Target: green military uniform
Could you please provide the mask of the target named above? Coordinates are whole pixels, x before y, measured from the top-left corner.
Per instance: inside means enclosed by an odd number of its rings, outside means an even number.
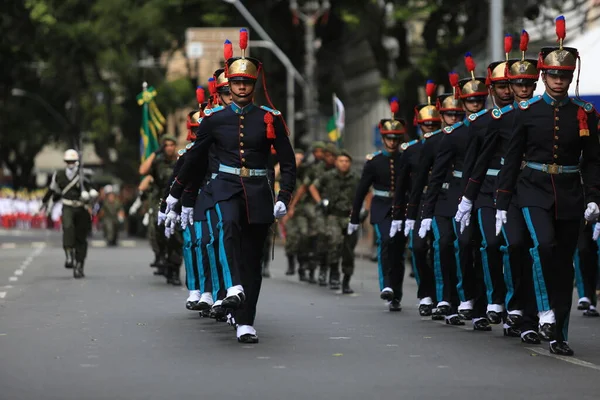
[[[102,222],[101,220],[104,236],[110,246],[113,246],[117,244],[117,241],[119,229],[119,213],[123,208],[120,202],[116,198],[112,201],[108,201],[107,198],[102,205]]]
[[[339,263],[341,258],[342,272],[344,274],[343,289],[349,289],[349,282],[354,270],[354,250],[357,244],[358,236],[356,232],[351,235],[347,235],[347,226],[349,222],[353,199],[360,179],[359,175],[352,171],[344,174],[336,169],[326,172],[312,183],[317,188],[323,200],[320,207],[322,211],[324,220],[321,224],[325,228],[320,231],[317,250],[319,254],[325,254],[320,274],[325,276],[329,269],[329,282],[336,289],[339,285]],[[341,153],[349,157],[345,151]],[[324,278],[320,276],[320,281]]]
[[[159,253],[159,260],[158,265],[159,269],[163,267],[167,282],[175,285],[180,284],[179,272],[183,259],[183,238],[181,232],[177,230],[169,239],[165,236],[163,231],[154,229],[152,234],[155,238]],[[162,153],[157,155],[151,166],[149,174],[153,177],[154,185],[154,191],[158,193],[155,198],[159,198],[165,191],[177,160],[168,160]],[[157,215],[159,201],[149,203]],[[149,226],[156,225],[156,219],[152,215]],[[164,141],[169,140],[176,141],[171,137],[164,137]]]
[[[302,204],[298,203],[295,208],[294,216],[289,218],[285,225],[285,250],[288,261],[288,270],[285,275],[293,275],[295,272],[295,260],[298,259],[301,271],[306,266],[302,265],[301,254],[302,245],[308,236],[308,226],[305,222],[305,218],[302,214]],[[302,175],[306,169],[306,166],[300,165],[297,169],[297,176],[295,192],[296,194],[302,184]],[[302,229],[304,226],[306,229]]]
[[[156,223],[158,215],[160,198],[161,194],[158,185],[152,183],[149,188],[144,194],[148,204],[147,213],[147,220],[149,221],[147,225],[147,233],[150,246],[155,256],[155,261],[150,267],[158,267],[160,270],[154,274],[160,275],[163,274],[162,270],[164,269],[164,262],[161,258],[162,253],[158,237],[161,233],[157,224]]]

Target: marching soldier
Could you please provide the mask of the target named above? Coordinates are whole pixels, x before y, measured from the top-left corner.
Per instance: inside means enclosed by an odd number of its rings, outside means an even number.
[[[377,238],[380,293],[380,299],[388,301],[390,311],[401,311],[401,303],[405,268],[404,263],[404,252],[405,242],[400,234],[392,239],[389,234],[393,217],[393,202],[397,173],[400,169],[401,152],[399,150],[400,144],[406,133],[405,122],[394,118],[399,109],[398,101],[394,98],[390,103],[392,118],[380,120],[379,128],[385,150],[376,152],[366,163],[363,169],[361,179],[354,198],[351,216],[347,229],[348,236],[359,230],[359,214],[368,191],[373,185],[373,197],[370,213],[370,222],[374,226]]]
[[[475,77],[475,64],[470,53],[465,55],[465,64],[472,77],[458,81],[458,92],[468,117],[463,121],[444,128],[444,135],[434,165],[424,201],[421,224],[419,235],[423,238],[433,225],[433,216],[435,216],[434,236],[444,237],[444,242],[448,243],[451,236],[454,240],[455,251],[452,258],[449,246],[444,250],[449,252],[441,262],[448,263],[458,262],[457,271],[459,303],[457,315],[453,313],[446,317],[446,323],[456,325],[465,325],[459,318],[472,320],[474,330],[483,331],[492,330],[486,318],[485,290],[481,270],[477,264],[481,259],[474,255],[474,247],[479,232],[473,230],[476,223],[470,224],[470,228],[460,233],[454,219],[459,198],[462,192],[461,180],[465,154],[470,140],[469,125],[487,111],[483,110],[488,92],[483,78]],[[442,264],[442,269],[451,268]]]
[[[280,111],[264,106],[258,107],[252,102],[256,81],[262,68],[262,62],[244,55],[248,39],[246,29],[241,29],[240,34],[240,45],[243,57],[233,57],[226,61],[226,69],[233,101],[230,106],[215,110],[207,110],[198,130],[196,142],[186,155],[185,161],[166,200],[168,212],[178,203],[184,189],[196,178],[202,179],[207,168],[204,161],[211,145],[215,144],[216,156],[220,163],[217,175],[211,182],[212,200],[222,221],[219,245],[224,278],[227,288],[227,295],[221,306],[235,311],[238,341],[242,343],[258,343],[258,338],[254,325],[257,304],[262,280],[261,265],[263,246],[270,227],[275,218],[284,217],[295,186],[295,158]],[[275,200],[267,176],[268,160],[272,144],[277,152],[281,174],[280,190]]]
[[[574,259],[575,275],[576,285],[579,299],[577,309],[584,311],[583,315],[589,317],[598,317],[600,314],[597,310],[596,284],[598,280],[598,265],[599,260],[598,255],[598,238],[600,235],[600,224],[587,224],[583,223]]]
[[[411,187],[416,185],[415,179],[418,174],[422,158],[422,152],[426,141],[440,133],[441,123],[441,117],[436,105],[432,104],[432,97],[435,92],[435,84],[431,81],[427,81],[426,86],[427,103],[416,105],[414,112],[414,122],[421,130],[423,137],[400,145],[403,152],[403,167],[398,175],[398,180],[396,188],[394,205],[395,213],[390,230],[390,237],[394,237],[399,231],[402,235],[402,221],[405,217],[405,196],[410,195]],[[418,227],[414,230],[414,222],[408,223],[405,235],[408,239],[408,246],[412,254],[412,265],[418,288],[419,312],[420,316],[430,316],[434,306],[433,302],[436,298],[433,269],[429,255],[430,244],[433,240],[430,233],[423,239],[418,234]]]
[[[87,253],[87,237],[91,227],[91,217],[88,203],[97,197],[98,193],[92,186],[80,169],[78,152],[72,148],[64,152],[65,169],[57,171],[53,174],[49,188],[43,199],[42,209],[45,209],[48,202],[53,196],[55,200],[62,199],[62,213],[63,245],[66,256],[65,268],[73,268],[73,278],[84,278],[84,264]]]
[[[351,170],[352,162],[352,156],[345,150],[340,150],[335,162],[336,168],[326,172],[312,183],[309,189],[314,199],[319,205],[326,217],[324,224],[326,228],[325,242],[328,249],[326,263],[329,270],[329,281],[331,290],[338,290],[340,285],[340,279],[339,263],[341,259],[343,277],[342,284],[342,294],[352,294],[353,292],[349,285],[351,277],[354,271],[354,252],[358,239],[358,234],[355,232],[348,234],[347,229],[349,216],[352,210],[352,202],[360,177]]]
[[[536,96],[529,100],[520,102],[516,112],[513,131],[500,175],[497,193],[497,234],[506,222],[513,189],[517,187],[518,204],[522,211],[534,245],[530,252],[533,258],[533,271],[542,338],[550,339],[550,353],[568,356],[575,354],[568,344],[568,325],[572,300],[573,282],[573,259],[579,234],[582,214],[587,221],[595,221],[600,213],[598,206],[600,199],[600,147],[597,134],[597,117],[592,105],[577,98],[568,98],[568,91],[579,56],[577,49],[563,47],[563,40],[566,33],[564,16],[556,19],[556,30],[559,41],[559,47],[545,47],[541,49],[538,62],[545,88],[544,96]],[[524,154],[525,167],[520,170]],[[554,133],[548,136],[549,126]]]
[[[495,177],[502,168],[503,160],[512,131],[515,115],[519,104],[532,98],[539,75],[536,59],[526,59],[524,54],[527,50],[529,38],[527,32],[523,31],[520,42],[521,59],[508,61],[508,78],[515,102],[498,109],[492,110],[483,143],[478,151],[479,155],[469,175],[462,200],[455,219],[461,222],[461,229],[470,218],[472,204],[482,203],[478,198],[483,198],[488,207],[495,207],[493,198],[498,182]],[[504,280],[506,284],[506,295],[505,304],[507,312],[504,332],[506,336],[519,335],[524,343],[535,344],[540,342],[537,330],[537,309],[533,295],[533,279],[531,271],[531,258],[528,250],[532,245],[523,216],[517,204],[517,196],[512,196],[507,224],[502,228],[502,237],[504,241],[500,249],[503,259],[500,267],[504,269]],[[498,241],[487,234],[488,244]]]
[[[285,275],[291,276],[296,273],[296,260],[299,260],[301,248],[301,245],[303,238],[308,236],[308,225],[302,214],[294,214],[293,218],[289,212],[282,220],[282,224],[285,230],[285,251],[288,262],[288,268]],[[295,149],[297,174],[296,187],[296,194],[302,180],[304,152],[300,149]]]
[[[99,212],[99,217],[101,221],[105,239],[106,239],[108,246],[116,246],[117,242],[120,224],[124,222],[124,210],[111,185],[107,185],[104,189],[104,194],[105,196]]]

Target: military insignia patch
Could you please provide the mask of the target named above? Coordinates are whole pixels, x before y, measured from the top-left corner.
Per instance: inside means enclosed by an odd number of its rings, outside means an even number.
[[[529,103],[528,101],[523,101],[519,102],[519,108],[523,110],[528,109],[530,104]]]
[[[477,114],[472,114],[470,115],[469,115],[468,119],[471,121],[475,121],[477,118]]]
[[[501,118],[502,114],[502,112],[501,110],[496,108],[497,109],[493,109],[491,114],[494,119],[498,119]]]
[[[584,107],[583,105],[584,110],[588,113],[590,113],[592,112],[594,108],[592,104],[590,103],[585,103]]]
[[[445,134],[450,134],[452,132],[454,128],[452,126],[448,126],[443,129],[443,130]]]
[[[186,152],[186,149],[181,149],[178,151],[178,155],[181,156]]]

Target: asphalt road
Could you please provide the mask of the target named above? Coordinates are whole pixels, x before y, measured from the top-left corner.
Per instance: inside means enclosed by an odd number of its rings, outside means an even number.
[[[277,248],[271,279],[265,280],[256,326],[261,342],[255,345],[238,345],[232,327],[206,319],[184,309],[186,290],[167,286],[162,279],[153,276],[148,264],[152,257],[146,244],[138,240],[120,248],[90,247],[85,280],[73,280],[69,271],[64,269],[60,235],[52,233],[47,237],[31,236],[26,240],[0,234],[1,243],[20,243],[13,247],[0,249],[0,400],[41,399],[207,399],[216,398],[275,399],[437,399],[441,398],[484,399],[524,398],[529,399],[597,399],[600,392],[600,319],[587,319],[574,310],[570,327],[571,345],[577,353],[575,358],[550,357],[546,346],[523,346],[518,339],[505,339],[499,326],[492,333],[473,332],[470,327],[451,327],[418,317],[415,282],[407,277],[402,313],[389,313],[379,298],[375,263],[359,260],[353,283],[356,295],[344,296],[330,290],[304,284],[284,275],[285,259]]]

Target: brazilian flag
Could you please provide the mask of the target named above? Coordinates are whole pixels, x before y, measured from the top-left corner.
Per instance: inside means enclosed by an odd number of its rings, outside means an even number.
[[[142,162],[160,147],[159,140],[159,136],[164,130],[165,118],[159,110],[154,100],[157,94],[156,90],[152,87],[144,83],[143,90],[137,97],[138,105],[142,106],[142,121],[140,131],[140,155]]]

